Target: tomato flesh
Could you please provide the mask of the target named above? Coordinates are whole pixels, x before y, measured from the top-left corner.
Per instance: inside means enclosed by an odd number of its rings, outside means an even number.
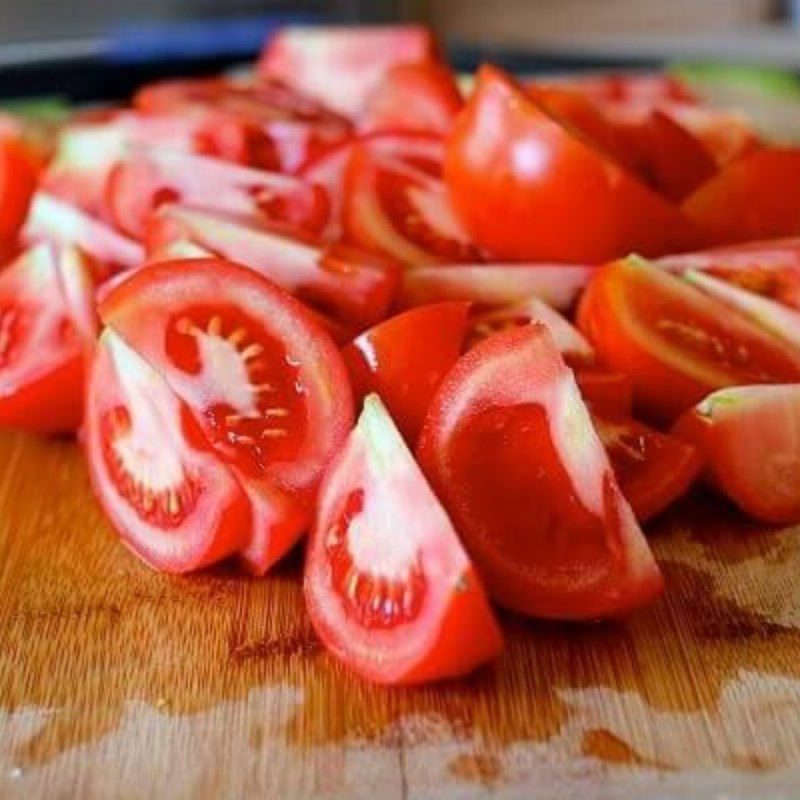
[[[702,454],[707,475],[716,487],[749,516],[775,524],[794,524],[800,520],[800,385],[789,385],[732,387],[713,393],[679,419],[672,434],[696,446]]]
[[[610,368],[629,374],[633,383],[635,407],[645,415],[657,421],[670,422],[716,388],[740,384],[796,381],[800,375],[800,355],[753,323],[679,279],[640,260],[629,259],[603,267],[596,275],[581,299],[577,316],[579,326],[595,348],[601,360]]]
[[[333,654],[366,679],[385,684],[407,684],[465,674],[500,653],[502,637],[480,583],[448,517],[436,499],[378,397],[368,396],[358,424],[328,473],[321,488],[317,516],[308,546],[304,585],[309,614],[317,632]]]
[[[452,518],[496,601],[528,615],[565,619],[585,619],[620,614],[654,598],[662,589],[661,576],[628,505],[624,499],[572,377],[544,325],[535,324],[498,333],[470,350],[451,370],[434,398],[417,447],[421,465]]]

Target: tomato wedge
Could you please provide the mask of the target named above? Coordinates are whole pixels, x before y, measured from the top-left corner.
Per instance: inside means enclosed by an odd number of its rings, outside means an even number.
[[[713,484],[749,516],[772,523],[793,524],[800,520],[800,385],[787,385],[730,387],[713,393],[682,417],[675,426],[673,433],[698,447],[704,457],[706,470]]]
[[[308,547],[304,584],[309,614],[317,633],[333,654],[361,676],[381,684],[411,684],[466,674],[499,654],[503,638],[479,580],[444,509],[434,495],[379,399],[373,394],[367,398],[358,424],[326,476],[320,494],[317,516]]]
[[[639,259],[627,259],[603,267],[597,273],[581,299],[577,315],[578,325],[593,345],[599,357],[608,367],[628,374],[633,382],[635,407],[645,416],[661,422],[670,422],[715,389],[738,384],[781,382],[800,380],[800,354],[741,315],[734,312],[684,281]]]
[[[257,66],[259,75],[284,82],[298,91],[320,99],[343,114],[354,117],[360,111],[370,93],[393,65],[435,58],[438,49],[433,33],[425,27],[416,25],[395,25],[391,26],[328,27],[284,27],[268,40]]]
[[[572,377],[544,325],[535,324],[502,332],[476,346],[461,358],[442,383],[429,410],[418,448],[420,463],[455,524],[494,598],[503,605],[529,615],[560,619],[590,619],[621,614],[652,600],[663,588],[662,577],[628,504],[625,500]]]
[[[26,222],[21,233],[22,239],[29,243],[44,241],[75,245],[96,260],[100,277],[105,277],[108,273],[137,267],[144,261],[144,251],[141,245],[87,214],[79,208],[39,190],[34,195]]]
[[[203,210],[179,204],[168,204],[161,207],[151,220],[146,237],[148,253],[157,252],[170,242],[188,240],[221,256],[248,266],[304,300],[341,320],[360,326],[367,326],[384,319],[394,298],[399,278],[397,266],[379,256],[346,246],[337,244],[320,247],[289,235],[285,231],[253,218]]]
[[[613,371],[601,366],[589,366],[575,370],[575,379],[583,398],[592,412],[612,417],[625,417],[631,415],[633,407],[633,385],[630,377],[623,372]]]
[[[723,244],[797,235],[800,230],[800,149],[761,149],[728,165],[715,177],[703,185],[684,202],[683,210],[701,228],[708,245]]]
[[[629,417],[611,417],[594,414],[593,419],[596,430],[607,452],[621,491],[631,506],[639,522],[643,523],[663,511],[688,490],[698,477],[702,468],[702,461],[695,447],[675,437],[655,430]]]
[[[358,147],[351,155],[345,176],[343,216],[343,225],[346,238],[359,246],[381,253],[408,267],[416,267],[438,263],[480,261],[482,254],[470,239],[453,213],[444,183],[409,164],[372,154]]]
[[[475,242],[500,258],[515,261],[544,261],[598,263],[635,252],[656,255],[688,249],[696,238],[694,229],[681,212],[636,179],[634,175],[571,132],[534,101],[511,78],[497,68],[485,66],[479,71],[476,88],[458,119],[448,143],[444,172],[454,207]]]
[[[83,410],[83,384],[86,364],[96,335],[92,270],[87,258],[73,247],[57,247],[41,244],[26,251],[0,272],[0,424],[46,433],[75,431],[80,424]]]
[[[398,64],[390,68],[366,99],[365,107],[359,116],[359,129],[367,131],[420,131],[443,135],[448,134],[458,113],[463,105],[463,100],[452,70],[445,64],[432,60],[405,64]]]
[[[257,216],[262,215],[269,220],[285,223],[313,234],[321,229],[329,215],[327,196],[324,189],[290,176],[230,164],[218,159],[161,149],[141,150],[117,163],[110,173],[106,186],[107,207],[116,226],[133,238],[143,239],[150,214],[162,203],[179,201],[209,209]]]
[[[24,222],[36,186],[37,172],[23,143],[10,135],[0,135],[0,247],[13,241]]]
[[[251,500],[255,519],[251,539],[242,556],[250,569],[261,574],[293,545],[309,520],[311,502],[322,473],[350,430],[353,414],[352,399],[345,366],[332,339],[297,301],[255,271],[217,259],[194,259],[148,265],[111,290],[100,304],[101,319],[158,372],[190,411],[217,455],[234,473]]]
[[[378,394],[408,443],[416,441],[433,394],[443,378],[460,356],[467,331],[469,304],[462,302],[446,302],[413,309],[391,318],[362,334],[342,351],[358,401],[373,392]]]
[[[154,369],[112,331],[107,329],[100,338],[90,373],[86,397],[85,449],[93,488],[99,502],[127,546],[149,565],[161,571],[181,573],[197,569],[236,553],[246,546],[251,530],[250,513],[246,497],[229,469],[214,455],[185,404],[180,401]]]
[[[587,285],[596,268],[576,265],[469,264],[465,265],[447,265],[419,268],[406,272],[403,276],[399,301],[402,308],[447,300],[468,300],[479,306],[500,306],[523,301],[530,296],[536,296],[557,309],[568,309]]]

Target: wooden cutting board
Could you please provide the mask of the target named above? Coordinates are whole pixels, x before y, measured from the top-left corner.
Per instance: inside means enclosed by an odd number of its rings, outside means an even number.
[[[796,530],[774,531],[754,526],[708,496],[691,498],[650,530],[669,588],[661,601],[621,623],[580,626],[544,624],[507,616],[508,645],[503,659],[468,680],[414,690],[384,690],[354,680],[322,651],[305,616],[299,585],[301,558],[293,557],[266,580],[248,579],[225,567],[185,579],[154,574],[121,547],[90,495],[79,451],[73,443],[1,433],[0,452],[0,797],[5,798],[361,798],[532,798],[536,800],[692,798],[800,798],[800,539]]]

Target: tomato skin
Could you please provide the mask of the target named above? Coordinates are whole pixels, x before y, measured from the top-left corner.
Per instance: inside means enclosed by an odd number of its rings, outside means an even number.
[[[467,328],[469,303],[450,302],[425,306],[402,313],[363,333],[344,349],[343,353],[357,401],[374,392],[380,396],[407,442],[414,443],[422,426],[431,398],[446,373],[456,361],[461,353]]]
[[[157,571],[181,573],[196,570],[234,554],[246,545],[251,526],[249,505],[241,488],[230,472],[210,451],[185,408],[157,374],[111,331],[106,330],[99,341],[88,377],[86,392],[86,421],[83,438],[92,486],[98,500],[125,544],[140,558]],[[136,481],[147,481],[146,475],[130,475],[123,484],[113,474],[109,464],[109,435],[106,425],[109,416],[121,411],[131,419],[143,418],[160,419],[160,424],[149,430],[151,436],[138,438],[139,455],[157,437],[157,446],[148,453],[150,466],[157,473],[166,461],[179,458],[184,470],[189,466],[195,482],[195,506],[184,516],[167,525],[161,518],[156,519],[134,504],[127,492]]]
[[[524,93],[505,73],[486,65],[479,72],[476,89],[456,123],[448,143],[444,173],[454,207],[476,242],[499,258],[513,261],[599,263],[634,252],[653,256],[689,248],[697,235],[680,211],[656,195],[623,168],[574,136]],[[575,219],[583,220],[576,229]]]
[[[463,100],[453,73],[447,65],[430,60],[405,64],[397,64],[389,69],[375,88],[367,97],[365,106],[359,117],[359,129],[366,131],[394,130],[424,132],[445,135],[449,132],[456,117],[463,105]]]
[[[797,477],[800,460],[800,385],[787,385],[734,387],[713,393],[679,419],[672,431],[673,435],[697,447],[703,458],[707,478],[740,509],[753,518],[776,524],[792,524],[800,521],[800,494]]]
[[[14,137],[7,135],[0,135],[0,245],[5,245],[13,241],[24,222],[37,183],[37,170],[32,162],[24,145]]]
[[[309,614],[316,631],[330,651],[363,678],[385,685],[409,685],[466,674],[500,653],[503,639],[484,591],[452,525],[376,395],[367,396],[359,422],[325,476],[320,492],[316,518],[307,549],[304,589]],[[380,559],[363,548],[364,532],[380,546]],[[389,612],[385,611],[385,601],[390,601]]]
[[[696,448],[675,437],[655,430],[631,418],[603,416],[596,414],[593,417],[596,430],[607,452],[622,492],[630,504],[639,522],[643,523],[660,513],[686,492],[696,480],[702,470],[702,461]]]
[[[700,228],[708,245],[717,245],[797,235],[800,228],[800,149],[776,148],[759,150],[728,165],[712,179],[698,188],[683,204],[684,211]]]
[[[611,369],[629,374],[633,383],[635,408],[647,418],[668,424],[715,389],[744,383],[764,383],[800,380],[800,354],[743,317],[679,279],[640,260],[627,259],[600,268],[581,299],[577,314],[578,326],[594,346],[602,362]]]
[[[534,324],[498,333],[468,351],[448,374],[432,401],[417,449],[420,465],[455,523],[490,592],[500,604],[528,615],[560,619],[590,619],[621,614],[653,599],[663,588],[663,580],[627,503],[622,496],[573,379],[544,325]]]
[[[582,396],[593,412],[614,417],[619,416],[631,416],[633,403],[633,386],[630,377],[624,373],[612,371],[599,366],[574,366],[575,379]]]

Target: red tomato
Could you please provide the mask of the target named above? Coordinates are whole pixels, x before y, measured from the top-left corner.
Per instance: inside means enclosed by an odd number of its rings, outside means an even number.
[[[630,377],[624,373],[609,370],[603,367],[582,367],[575,369],[575,379],[584,400],[593,412],[613,417],[628,416],[632,413],[633,401],[633,386]]]
[[[345,366],[333,341],[299,303],[256,272],[218,259],[194,259],[149,265],[115,287],[100,303],[100,318],[157,371],[189,409],[219,458],[232,469],[253,504],[254,527],[243,557],[251,570],[261,574],[293,545],[309,520],[311,502],[321,475],[349,431],[353,416],[352,399]]]
[[[426,133],[404,132],[377,132],[347,139],[308,161],[297,172],[298,176],[309,182],[323,187],[327,192],[330,203],[330,215],[322,236],[329,240],[337,239],[341,234],[345,176],[350,157],[354,149],[361,146],[368,151],[413,165],[438,178],[441,174],[441,166],[444,156],[444,144],[441,137]]]
[[[703,456],[707,474],[715,486],[747,514],[757,519],[779,524],[793,524],[800,521],[800,482],[797,477],[800,460],[800,385],[786,385],[733,387],[714,392],[680,418],[672,433],[695,445]]]
[[[360,326],[367,326],[384,319],[394,298],[399,278],[397,267],[378,256],[341,245],[330,245],[322,248],[287,235],[286,231],[270,227],[256,219],[211,212],[177,204],[169,204],[161,207],[151,219],[146,237],[148,253],[157,252],[170,242],[188,240],[223,257],[248,266],[302,299],[344,321]]]
[[[467,330],[469,304],[462,302],[446,302],[413,309],[389,319],[362,334],[342,351],[357,399],[374,392],[381,397],[406,440],[412,443],[416,441],[433,394],[445,375],[460,356]]]
[[[740,315],[732,312],[687,283],[639,259],[628,259],[605,266],[599,270],[581,299],[577,316],[578,325],[592,343],[599,357],[608,367],[629,374],[633,382],[635,406],[644,414],[659,421],[670,421],[715,389],[732,385],[800,380],[800,354]]]
[[[438,502],[378,397],[368,396],[358,424],[325,478],[320,494],[316,520],[308,546],[304,585],[309,614],[317,633],[334,655],[364,678],[382,684],[410,684],[466,674],[499,654],[503,639],[480,582],[445,511]]]
[[[376,156],[359,147],[352,154],[346,171],[344,189],[343,226],[347,239],[367,249],[382,253],[408,267],[417,267],[436,263],[481,261],[481,254],[455,218],[444,184],[420,170],[402,162]]]
[[[300,92],[318,98],[342,113],[353,117],[361,110],[369,94],[392,66],[436,57],[438,48],[433,33],[421,25],[395,25],[391,26],[327,27],[285,27],[269,38],[258,64],[258,71],[261,76],[282,81]]]
[[[96,333],[92,273],[87,259],[73,247],[57,247],[41,244],[28,250],[0,272],[0,424],[41,432],[70,432],[78,429],[83,411],[83,386],[85,367]]]
[[[117,227],[134,238],[143,238],[150,213],[163,202],[176,201],[201,206],[206,209],[253,215],[264,215],[267,219],[288,224],[311,233],[317,233],[328,219],[329,211],[326,190],[294,177],[235,165],[216,159],[162,149],[150,149],[141,151],[117,163],[110,173],[106,186],[107,206]]]
[[[662,102],[677,101],[696,104],[696,99],[687,85],[675,76],[657,72],[623,73],[608,72],[571,76],[553,81],[552,86],[567,88],[579,93],[597,102],[622,102],[646,104],[650,108]]]
[[[194,570],[229,556],[246,547],[252,528],[247,500],[231,470],[220,461],[206,442],[185,403],[181,402],[156,371],[111,330],[106,330],[100,338],[89,378],[86,400],[85,446],[93,488],[102,507],[126,544],[143,560],[158,570],[177,573]]]
[[[683,205],[685,212],[702,230],[709,244],[723,244],[797,235],[800,230],[800,149],[762,149],[729,164],[688,198]]]
[[[14,240],[25,219],[36,186],[37,172],[23,144],[15,138],[7,135],[0,135],[0,245],[4,245]]]
[[[536,324],[502,332],[479,344],[462,357],[440,386],[428,413],[418,448],[420,463],[455,524],[493,596],[503,605],[529,615],[561,619],[589,619],[621,614],[653,599],[663,588],[661,575],[631,510],[620,491],[606,455],[572,377],[544,326]]]
[[[486,65],[479,72],[477,84],[449,139],[444,173],[454,206],[475,242],[501,258],[520,261],[600,262],[635,251],[652,256],[687,248],[694,239],[694,230],[680,212],[637,180],[633,175],[574,135],[532,100],[504,72]]]
[[[433,60],[428,60],[406,64],[398,64],[390,68],[368,96],[364,108],[359,116],[359,127],[366,131],[419,131],[443,135],[448,134],[456,116],[463,106],[463,100],[452,70],[446,65]]]
[[[400,299],[401,306],[406,307],[447,300],[468,300],[479,306],[500,306],[522,301],[532,295],[540,298],[555,308],[564,309],[571,306],[582,289],[587,286],[596,268],[566,265],[472,264],[464,265],[435,266],[408,271],[403,276]]]
[[[140,244],[132,240],[74,206],[40,190],[35,193],[26,222],[21,233],[23,240],[29,243],[45,241],[76,245],[98,262],[99,277],[105,277],[107,273],[139,267],[144,259],[144,252]]]
[[[596,430],[605,448],[622,492],[631,506],[638,520],[642,523],[664,510],[689,489],[701,472],[702,462],[695,448],[674,437],[655,430],[629,417],[610,417],[595,414],[593,418]]]

